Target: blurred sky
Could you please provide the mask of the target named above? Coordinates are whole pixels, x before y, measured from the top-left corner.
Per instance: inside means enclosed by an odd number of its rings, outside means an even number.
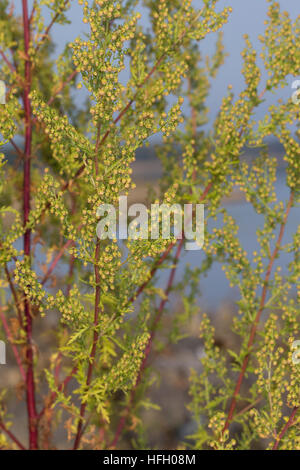
[[[219,72],[217,78],[213,81],[210,96],[208,100],[208,105],[210,109],[210,122],[213,121],[220,106],[222,98],[227,92],[227,87],[230,83],[233,87],[233,91],[237,94],[243,89],[244,84],[241,72],[242,65],[241,52],[244,46],[243,34],[248,33],[253,43],[254,47],[260,50],[260,43],[257,38],[259,34],[263,34],[264,30],[264,22],[267,17],[268,2],[265,0],[220,0],[218,3],[218,9],[222,9],[226,6],[232,6],[233,10],[228,23],[223,27],[225,49],[229,56]],[[57,25],[53,27],[52,32],[54,40],[57,45],[56,53],[62,52],[65,42],[71,41],[79,35],[88,30],[88,26],[82,22],[82,9],[77,0],[71,0],[72,5],[68,15],[71,21],[71,25]],[[277,101],[279,97],[288,98],[292,93],[291,85],[295,78],[290,77],[290,84],[287,88],[276,91],[275,95],[269,94],[266,98],[266,103],[260,107],[257,117],[262,118],[269,105]],[[294,20],[300,13],[300,0],[279,0],[282,9],[286,9]],[[199,44],[204,55],[213,53],[216,35],[212,34]],[[138,9],[142,14],[141,23],[147,28],[148,23],[147,14],[141,5]],[[202,0],[194,0],[194,6],[199,8],[203,5]],[[21,12],[21,1],[15,0],[16,9]],[[50,18],[48,9],[45,6],[44,11],[48,18]],[[33,0],[29,0],[30,8]],[[126,74],[124,78],[126,81]]]

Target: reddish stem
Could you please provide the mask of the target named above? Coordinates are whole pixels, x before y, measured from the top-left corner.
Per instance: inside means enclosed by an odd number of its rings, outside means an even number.
[[[12,295],[14,299],[15,305],[17,310],[18,318],[20,326],[21,327],[23,328],[23,323],[22,312],[20,306],[20,302],[18,298],[18,296],[9,271],[6,263],[4,268],[6,276],[9,284]]]
[[[78,74],[77,70],[75,70],[69,75],[65,81],[60,84],[60,85],[55,91],[52,97],[48,100],[47,104],[50,105],[52,104],[58,94],[64,89],[66,85],[72,81],[76,76]]]
[[[68,384],[73,377],[77,371],[77,367],[75,366],[70,373],[63,381],[58,387],[58,392],[65,390]],[[49,400],[45,407],[42,409],[38,415],[38,420],[40,420],[45,413],[47,409],[49,409],[54,402],[57,396],[57,394],[56,392],[52,392],[50,396]]]
[[[11,344],[12,350],[19,368],[22,377],[25,383],[26,379],[26,375],[23,366],[22,361],[17,348],[15,344],[14,343],[14,339],[6,319],[1,307],[0,308],[0,316],[6,335],[8,339]]]
[[[115,119],[114,118],[113,124],[116,125],[122,118],[127,112],[135,101],[138,95],[139,90],[143,87],[152,76],[158,68],[165,57],[166,53],[161,55],[161,56],[155,64],[142,82],[142,83],[137,86],[137,89],[132,99],[131,98],[128,102]],[[111,132],[111,129],[108,129],[101,139],[97,144],[98,148],[103,145],[106,140],[109,136]],[[83,173],[85,169],[85,165],[82,165],[78,170],[75,175],[73,179],[75,179]],[[72,179],[62,186],[61,190],[64,191],[68,189],[72,181]]]
[[[43,37],[43,38],[37,46],[35,52],[36,53],[38,52],[44,41],[48,36],[51,29],[61,14],[62,13],[56,13],[54,17],[52,19],[50,23],[46,29],[44,34]],[[69,0],[65,0],[64,3],[61,8],[63,10],[66,6]],[[34,12],[33,10],[31,17],[33,16]]]
[[[176,263],[170,274],[168,284],[165,293],[165,298],[161,302],[155,318],[148,343],[145,349],[145,354],[138,376],[136,383],[133,389],[132,388],[130,399],[125,411],[118,424],[116,432],[113,440],[110,444],[110,447],[115,447],[121,435],[124,428],[134,400],[137,388],[140,383],[144,369],[145,369],[148,358],[152,348],[153,341],[156,331],[157,326],[161,318],[165,305],[168,300],[168,296],[172,287],[177,266],[176,265],[180,255],[184,240],[184,234],[182,234],[182,238],[180,239],[175,258]],[[144,289],[154,275],[158,267],[166,258],[174,245],[173,241],[167,248],[152,271],[149,280],[142,284],[135,294],[130,300],[133,302]],[[208,183],[201,196],[199,202],[203,201],[212,187],[213,182]]]
[[[287,431],[294,423],[296,414],[299,409],[299,407],[295,406],[292,411],[292,412],[288,421],[283,428],[278,437],[272,449],[273,450],[278,450],[278,447],[281,440],[284,436]]]
[[[121,435],[134,400],[137,388],[141,380],[142,373],[146,365],[152,347],[157,325],[159,322],[165,305],[168,300],[168,296],[173,284],[174,278],[176,272],[177,264],[180,255],[184,240],[184,235],[182,232],[181,236],[175,257],[175,265],[172,269],[169,279],[167,287],[165,291],[165,298],[161,302],[156,316],[148,343],[145,349],[145,355],[138,376],[135,386],[132,390],[128,405],[127,406],[123,415],[120,420],[113,440],[110,445],[110,447],[115,447]],[[158,267],[166,258],[174,245],[173,241],[167,248],[157,264],[151,272],[150,278],[139,288],[134,296],[129,300],[133,302],[144,289],[154,275]],[[205,188],[199,200],[199,203],[203,201],[213,186],[213,182],[209,182]]]
[[[158,268],[166,259],[169,254],[176,243],[175,242],[171,242],[168,246],[155,265],[151,271],[148,280],[143,283],[132,296],[129,300],[129,303],[133,303],[137,298],[144,290],[150,282],[154,276]],[[213,182],[209,182],[211,183],[208,183],[202,194],[200,199],[199,200],[199,204],[204,199],[212,187]],[[180,235],[183,237],[183,234]]]
[[[265,278],[261,299],[260,306],[255,318],[254,322],[252,326],[247,346],[249,351],[253,346],[259,322],[260,322],[261,315],[264,309],[268,290],[268,285],[275,260],[276,260],[282,241],[288,216],[290,212],[291,208],[293,204],[293,193],[291,193],[284,218],[282,223],[280,229],[279,235],[272,255],[270,259]],[[240,391],[250,358],[250,351],[245,357],[242,366],[233,395],[231,402],[230,407],[226,421],[222,431],[222,435],[227,430],[233,417],[233,416],[237,403],[238,396]]]
[[[15,73],[15,69],[13,65],[10,62],[3,51],[1,50],[0,49],[0,54],[2,58],[6,64],[9,68],[12,73]]]
[[[42,285],[44,285],[47,281],[51,275],[53,271],[57,265],[59,261],[69,247],[74,244],[74,241],[72,240],[68,240],[63,246],[59,252],[53,260],[47,271],[42,280]]]
[[[24,162],[23,205],[24,203],[24,226],[28,222],[30,211],[30,193],[31,171],[31,159],[32,132],[31,119],[31,106],[29,97],[31,85],[31,64],[29,58],[30,34],[30,28],[28,14],[28,5],[27,0],[22,0],[24,37],[25,67],[25,79],[23,99],[25,116],[25,139]],[[30,449],[34,450],[38,448],[38,439],[37,418],[35,394],[35,388],[33,362],[34,358],[32,343],[32,319],[30,309],[30,303],[25,295],[24,308],[26,324],[25,326],[27,343],[26,352],[26,360],[27,364],[26,381],[27,408],[29,432],[29,445]],[[31,253],[31,232],[28,228],[24,235],[24,256],[30,258]]]
[[[174,241],[168,245],[168,246],[155,265],[152,269],[149,276],[148,280],[143,283],[136,291],[129,300],[129,303],[133,303],[146,287],[154,276],[159,266],[164,262],[171,251],[175,245]]]
[[[0,420],[0,427],[15,444],[22,450],[26,450],[25,448],[15,436],[9,429],[8,430],[4,423]]]
[[[19,158],[23,158],[24,156],[22,151],[17,145],[14,141],[15,140],[11,139],[10,142],[12,146],[13,146],[16,151],[16,154],[17,152]]]

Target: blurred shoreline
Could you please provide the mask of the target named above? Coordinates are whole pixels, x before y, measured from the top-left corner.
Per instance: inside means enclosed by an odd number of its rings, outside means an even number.
[[[159,180],[162,175],[162,166],[160,161],[156,156],[154,146],[140,148],[136,154],[136,159],[132,165],[133,172],[132,176],[133,180],[136,185],[136,188],[130,192],[128,198],[130,203],[138,202],[141,203],[146,201],[149,188],[157,193],[159,189]],[[284,149],[282,145],[274,141],[268,144],[269,151],[269,155],[278,159],[278,170],[283,171],[285,167],[285,163],[283,159],[284,153]],[[226,204],[246,202],[243,193],[238,188],[234,188],[230,196],[223,199],[223,203]],[[248,161],[257,157],[262,149],[258,148],[245,148],[242,152],[242,159]]]

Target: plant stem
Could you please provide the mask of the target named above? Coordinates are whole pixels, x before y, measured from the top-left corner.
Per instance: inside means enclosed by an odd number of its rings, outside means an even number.
[[[94,323],[95,330],[94,328],[92,349],[88,369],[86,383],[86,388],[88,389],[91,382],[96,353],[97,345],[99,337],[98,327],[100,312],[100,294],[101,290],[100,285],[101,278],[98,264],[100,256],[100,239],[97,239],[96,245],[95,256],[95,280],[96,284],[95,293],[95,300]],[[77,433],[75,439],[73,450],[77,450],[79,446],[82,435],[83,421],[86,408],[86,402],[82,402],[80,409],[80,417],[77,428]]]
[[[31,153],[32,137],[31,114],[31,106],[29,96],[31,85],[31,64],[29,59],[30,29],[28,14],[28,5],[27,0],[22,0],[24,37],[24,51],[26,56],[25,63],[25,79],[23,99],[25,116],[25,139],[24,162],[23,202],[23,216],[24,226],[28,222],[30,210],[30,194],[31,172]],[[33,363],[34,357],[32,345],[32,319],[30,309],[30,301],[25,297],[24,303],[26,339],[26,360],[27,364],[26,379],[27,410],[28,416],[29,438],[29,448],[33,450],[38,449],[38,438],[37,419],[35,393],[34,370]],[[24,256],[30,259],[31,251],[31,232],[28,228],[24,235]]]
[[[257,313],[253,324],[251,330],[247,347],[249,351],[253,346],[258,326],[263,311],[265,306],[266,298],[268,289],[268,285],[275,260],[276,260],[282,241],[285,230],[286,224],[293,202],[294,196],[292,192],[291,192],[289,200],[284,217],[281,225],[279,234],[273,253],[271,257],[268,265],[263,288],[262,293],[259,309]],[[225,424],[222,431],[222,436],[228,428],[232,419],[237,403],[238,396],[240,391],[250,358],[250,352],[248,352],[244,359],[242,366],[233,395],[231,402],[230,407]]]
[[[74,241],[72,240],[68,240],[63,246],[59,252],[53,260],[50,265],[41,282],[42,285],[44,285],[47,281],[51,275],[56,266],[61,258],[65,253],[68,248],[73,245],[74,245]]]
[[[65,391],[68,384],[76,373],[77,371],[77,366],[75,366],[70,373],[62,382],[57,388],[58,392],[60,392]],[[53,391],[50,396],[46,404],[43,409],[42,409],[38,415],[38,420],[40,420],[51,406],[54,402],[57,396],[57,392]]]
[[[164,51],[158,59],[141,83],[137,85],[136,90],[132,98],[131,98],[113,121],[114,126],[121,120],[131,107],[136,100],[138,96],[140,90],[146,85],[149,80],[158,69],[166,57],[169,51]],[[73,179],[65,183],[61,188],[62,191],[66,191],[69,187],[72,182],[83,173],[85,169],[85,165],[82,165],[77,171]],[[98,147],[102,146],[111,133],[111,127],[105,133],[101,139],[97,144]],[[172,48],[173,48],[177,45],[179,45],[186,35],[190,28],[187,28],[173,45]],[[196,16],[193,21],[194,22],[198,21],[199,17],[200,17],[203,10],[201,10]]]
[[[9,68],[12,73],[15,73],[15,69],[13,65],[10,62],[3,51],[1,50],[0,49],[0,54],[2,58],[6,64]]]
[[[0,430],[1,428],[14,443],[22,450],[26,450],[25,448],[15,436],[11,431],[9,431],[3,422],[0,419]]]
[[[165,297],[161,301],[152,325],[151,333],[144,351],[144,357],[142,362],[140,368],[135,384],[131,392],[128,404],[122,416],[119,421],[115,435],[112,441],[109,445],[109,447],[114,447],[116,446],[125,426],[127,419],[133,404],[137,389],[141,381],[143,372],[146,366],[152,347],[158,324],[162,316],[163,311],[166,304],[168,300],[169,294],[172,288],[176,271],[178,261],[180,257],[182,247],[184,242],[184,237],[179,242],[176,253],[175,258],[175,264],[171,271],[166,289],[165,290]]]
[[[99,333],[98,328],[100,313],[100,303],[101,289],[100,285],[101,279],[99,266],[100,254],[100,239],[97,237],[95,252],[94,274],[95,276],[95,293],[94,316],[94,328],[92,348],[90,358],[87,375],[86,384],[86,388],[88,389],[91,383],[93,370],[97,348],[97,344],[99,339]],[[80,444],[81,438],[84,431],[83,427],[83,423],[86,407],[86,402],[82,402],[80,409],[80,418],[78,423],[77,430],[73,450],[77,450]],[[99,170],[98,163],[98,154],[100,143],[100,125],[98,126],[95,153],[95,171],[97,177]]]
[[[169,293],[172,287],[176,271],[177,266],[184,240],[184,234],[182,233],[182,237],[179,243],[175,257],[175,265],[171,271],[167,287],[165,291],[166,297],[161,301],[153,326],[150,338],[145,350],[145,355],[138,376],[136,383],[131,393],[130,399],[123,415],[120,420],[114,437],[109,447],[115,447],[122,433],[135,396],[136,390],[141,380],[141,376],[147,362],[152,346],[157,325],[162,315],[165,304],[167,302]],[[157,263],[151,271],[149,280],[148,280],[139,287],[134,296],[131,297],[130,302],[134,302],[148,284],[153,277],[160,264],[166,259],[171,250],[175,245],[175,243],[171,242]],[[199,200],[199,202],[203,201],[213,186],[213,182],[209,182],[205,188]],[[193,132],[196,133],[196,121],[193,124]],[[193,181],[195,178],[195,172],[193,175]]]
[[[0,318],[2,322],[6,335],[8,339],[11,344],[12,350],[19,368],[20,373],[25,383],[26,379],[26,375],[23,366],[22,361],[17,348],[14,341],[13,334],[12,334],[6,319],[3,311],[1,307],[0,308]]]
[[[48,38],[49,33],[54,24],[61,14],[62,13],[56,13],[54,17],[52,19],[50,23],[43,34],[43,38],[38,44],[36,48],[35,53],[37,53],[44,42],[46,38]],[[70,0],[65,0],[61,8],[61,10],[65,10],[64,9],[69,1]],[[34,10],[33,13],[34,15]],[[31,16],[32,18],[32,15]]]
[[[19,323],[21,328],[23,328],[24,325],[23,324],[22,312],[20,307],[20,303],[21,303],[19,299],[13,282],[11,278],[11,276],[6,263],[5,264],[4,268],[6,276],[14,301],[17,312]]]
[[[297,412],[299,409],[299,407],[295,406],[293,409],[289,419],[283,428],[278,437],[272,449],[273,450],[278,450],[278,447],[281,440],[284,436],[288,429],[294,424],[295,416]]]

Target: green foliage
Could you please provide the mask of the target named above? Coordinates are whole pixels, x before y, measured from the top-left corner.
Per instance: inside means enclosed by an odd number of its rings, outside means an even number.
[[[134,447],[147,447],[147,432],[141,418],[142,409],[151,407],[146,393],[153,379],[148,364],[171,290],[178,290],[183,300],[179,312],[174,311],[167,329],[160,331],[160,347],[181,340],[186,334],[185,327],[198,312],[199,282],[215,262],[220,262],[232,287],[239,288],[238,313],[231,325],[240,345],[236,350],[222,350],[216,345],[214,329],[208,316],[203,314],[200,334],[204,348],[200,374],[192,371],[189,408],[199,428],[185,445],[198,449],[244,449],[265,448],[300,449],[299,418],[299,365],[292,362],[292,342],[299,338],[299,303],[295,293],[299,285],[299,228],[290,241],[283,238],[287,221],[299,200],[299,107],[290,100],[272,105],[262,120],[256,123],[254,115],[267,93],[290,84],[290,75],[296,77],[300,70],[299,17],[293,22],[274,0],[270,2],[261,58],[269,79],[263,84],[263,72],[249,36],[245,35],[243,75],[246,86],[237,98],[229,86],[211,132],[203,130],[208,118],[207,99],[211,82],[225,59],[220,30],[230,17],[231,8],[219,9],[217,0],[194,2],[190,0],[144,0],[143,5],[149,15],[150,28],[143,30],[136,8],[140,2],[111,0],[79,1],[89,33],[72,41],[55,61],[50,33],[53,23],[67,24],[70,1],[35,1],[30,20],[30,44],[26,42],[22,19],[10,11],[8,1],[0,0],[0,77],[7,85],[6,105],[0,105],[0,145],[10,142],[17,153],[17,161],[13,163],[0,153],[0,263],[1,315],[6,339],[12,343],[27,394],[22,398],[35,402],[28,415],[29,447],[50,449],[57,444],[52,439],[53,430],[66,428],[74,448],[104,449],[122,446],[122,436],[131,433]],[[135,187],[131,168],[137,149],[147,145],[150,137],[161,133],[163,142],[155,149],[163,169],[159,192],[152,199],[167,203],[206,202],[206,236],[203,261],[196,269],[187,268],[184,278],[175,286],[174,275],[180,254],[180,240],[97,240],[97,208],[102,204],[117,204],[120,195],[129,195]],[[260,248],[251,255],[241,246],[238,225],[221,203],[237,186],[264,221],[256,233]],[[275,186],[279,170],[277,159],[268,154],[267,137],[275,135],[284,147],[286,184],[291,194],[287,202],[278,200]],[[8,432],[11,422],[4,414],[4,398],[1,394],[0,439],[1,448],[24,447]],[[217,33],[215,55],[205,59],[198,46],[207,35]],[[42,368],[38,352],[42,337],[52,336],[51,350]],[[167,268],[171,272],[167,289],[162,289],[156,273]],[[263,148],[258,158],[244,159],[244,147]],[[282,274],[278,260],[283,252],[289,254],[290,262]],[[88,98],[82,107],[75,106],[82,87]],[[47,6],[52,16],[47,28],[43,15]],[[121,74],[125,68],[130,75],[125,84]],[[30,196],[30,211],[26,217],[26,197]],[[50,331],[48,319],[55,323],[54,331]],[[24,177],[18,164],[24,160]],[[25,169],[30,160],[31,177]],[[47,396],[39,394],[47,387]]]

